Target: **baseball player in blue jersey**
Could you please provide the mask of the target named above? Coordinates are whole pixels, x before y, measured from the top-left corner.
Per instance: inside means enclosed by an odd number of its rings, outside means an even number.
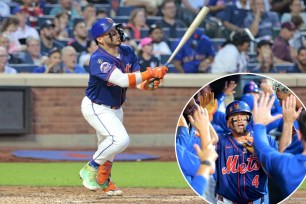
[[[267,192],[267,176],[264,171],[255,154],[252,146],[253,142],[252,132],[247,127],[252,118],[252,114],[248,105],[242,101],[234,101],[227,106],[226,111],[226,116],[227,126],[231,129],[230,133],[223,135],[219,135],[219,141],[216,146],[216,150],[219,156],[216,162],[216,190],[218,201],[218,203],[264,203],[264,196]],[[273,139],[270,136],[266,137],[269,144],[275,149],[277,149],[277,145]]]
[[[98,144],[98,148],[93,157],[80,171],[80,176],[83,180],[83,186],[90,190],[96,190],[101,187],[107,195],[122,195],[122,191],[117,188],[110,178],[114,156],[124,150],[128,145],[130,140],[123,123],[123,112],[121,107],[125,101],[126,92],[128,87],[146,90],[158,88],[158,80],[155,81],[154,78],[162,79],[167,71],[166,67],[147,68],[147,71],[140,73],[140,69],[137,58],[132,48],[121,44],[125,36],[119,24],[114,23],[111,18],[103,18],[96,20],[92,26],[91,31],[92,36],[99,46],[97,50],[92,54],[89,64],[89,72],[90,76],[86,93],[81,106],[82,113],[87,122],[97,131]],[[148,85],[154,80],[154,87]]]
[[[289,196],[294,190],[298,187],[305,177],[306,173],[306,112],[304,111],[301,113],[298,119],[299,126],[298,135],[302,142],[303,143],[304,151],[300,154],[295,155],[287,153],[280,153],[269,145],[266,135],[265,125],[275,120],[270,113],[275,97],[270,98],[270,94],[268,93],[262,95],[258,105],[256,100],[255,102],[254,115],[253,119],[254,121],[254,146],[256,154],[259,160],[262,164],[265,170],[282,188],[285,197]]]
[[[178,125],[176,143],[176,149],[177,157],[179,164],[186,179],[193,188],[199,195],[204,196],[205,189],[208,181],[209,173],[213,173],[214,169],[214,162],[218,156],[216,152],[210,146],[211,140],[209,128],[209,119],[207,110],[197,105],[193,111],[192,116],[188,114],[188,118],[192,126],[198,131],[200,140],[200,145],[195,143],[192,147],[189,143],[193,141],[193,136],[189,134],[188,126],[183,115],[180,119]],[[195,155],[191,148],[195,147],[196,152]]]

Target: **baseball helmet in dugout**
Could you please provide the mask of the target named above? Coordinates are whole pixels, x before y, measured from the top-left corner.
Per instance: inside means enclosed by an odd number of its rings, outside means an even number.
[[[94,40],[104,34],[111,30],[113,28],[115,28],[118,32],[120,36],[120,39],[123,43],[125,40],[125,36],[123,31],[120,27],[122,26],[121,22],[120,24],[115,23],[113,20],[113,19],[106,17],[108,18],[101,18],[96,20],[93,24],[91,28],[91,34]]]
[[[259,88],[257,84],[253,81],[248,82],[246,85],[245,85],[243,90],[243,94],[252,93],[252,92],[257,93],[259,93]]]
[[[252,112],[251,112],[250,108],[247,103],[243,102],[244,101],[235,100],[226,107],[226,120],[228,120],[229,116],[230,116],[236,113],[245,113],[249,115],[250,117],[252,116]]]

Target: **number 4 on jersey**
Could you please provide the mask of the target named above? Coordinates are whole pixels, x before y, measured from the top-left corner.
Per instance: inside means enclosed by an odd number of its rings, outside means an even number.
[[[259,182],[258,181],[259,175],[256,175],[252,181],[252,186],[256,186],[254,187],[258,188]]]

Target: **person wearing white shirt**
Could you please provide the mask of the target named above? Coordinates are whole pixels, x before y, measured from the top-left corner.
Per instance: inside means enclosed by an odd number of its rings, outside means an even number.
[[[160,55],[170,55],[172,54],[171,50],[168,45],[163,39],[164,39],[164,35],[163,31],[161,27],[155,24],[154,24],[152,25],[151,25],[148,33],[149,37],[153,40],[153,52],[154,56],[160,59]]]
[[[7,51],[5,47],[0,46],[0,73],[9,74],[15,74],[18,72],[13,68],[8,66],[7,63],[9,56]]]
[[[247,53],[250,42],[250,39],[248,35],[244,32],[233,32],[230,36],[230,38],[227,43],[217,54],[214,59],[211,70],[211,73],[233,73],[246,72],[247,70],[247,66],[248,58]]]
[[[16,38],[21,39],[26,39],[30,37],[36,38],[37,39],[41,39],[37,30],[27,25],[26,24],[28,18],[28,14],[26,10],[23,9],[19,6],[17,6],[12,12],[20,22],[18,29],[13,34]]]

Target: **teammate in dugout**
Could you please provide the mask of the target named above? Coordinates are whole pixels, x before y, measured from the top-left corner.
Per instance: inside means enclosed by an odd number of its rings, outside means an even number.
[[[216,191],[218,203],[251,203],[255,204],[260,203],[264,203],[264,196],[267,192],[267,176],[265,173],[254,152],[253,146],[253,137],[252,139],[253,132],[247,127],[252,118],[252,114],[248,105],[242,101],[234,101],[227,106],[226,111],[226,116],[227,126],[232,130],[229,134],[219,135],[219,140],[216,146],[216,150],[219,156],[219,157],[216,161]],[[277,145],[273,139],[269,136],[266,136],[268,143],[272,148],[277,150]],[[273,117],[278,119],[279,115]]]
[[[258,105],[257,106],[257,101],[254,101],[255,106],[254,107],[254,146],[256,154],[259,160],[262,164],[265,170],[282,188],[284,195],[288,196],[298,187],[305,177],[306,171],[306,127],[306,112],[302,111],[298,118],[299,130],[297,129],[298,137],[302,142],[304,151],[300,154],[280,153],[269,145],[269,143],[267,140],[265,126],[276,119],[272,117],[270,113],[275,97],[270,98],[270,94],[268,93],[262,95]],[[287,103],[288,105],[291,103]]]
[[[133,88],[138,88],[142,90],[154,90],[158,88],[159,80],[154,80],[154,78],[162,79],[167,72],[167,68],[162,66],[154,68],[148,67],[145,72],[139,72],[140,69],[137,58],[132,48],[121,44],[125,37],[120,25],[115,23],[111,18],[97,19],[92,26],[91,31],[92,36],[99,46],[97,50],[91,55],[89,66],[89,72],[90,76],[86,93],[81,106],[82,114],[89,124],[96,130],[98,141],[98,148],[93,157],[80,171],[80,176],[83,180],[83,186],[90,190],[96,190],[101,187],[107,195],[122,195],[122,190],[121,192],[110,178],[114,156],[124,150],[128,145],[130,140],[123,123],[123,112],[121,107],[125,101],[126,92],[128,87]],[[148,86],[153,83],[155,86]]]

